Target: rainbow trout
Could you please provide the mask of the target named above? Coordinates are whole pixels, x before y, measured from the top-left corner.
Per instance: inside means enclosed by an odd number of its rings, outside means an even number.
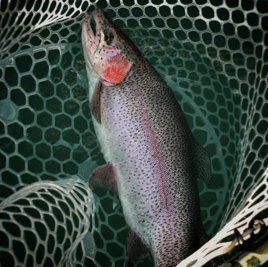
[[[90,86],[90,102],[94,125],[105,158],[108,163],[95,169],[89,179],[89,185],[94,188],[101,188],[105,187],[115,192],[121,202],[126,221],[131,229],[127,237],[126,246],[126,266],[132,262],[147,258],[151,254],[154,260],[155,266],[168,267],[174,266],[190,255],[206,242],[207,238],[201,222],[197,178],[209,182],[211,177],[210,162],[207,153],[195,140],[190,130],[185,117],[172,91],[133,43],[109,18],[104,11],[96,10],[90,15],[84,15],[82,26],[82,40]]]

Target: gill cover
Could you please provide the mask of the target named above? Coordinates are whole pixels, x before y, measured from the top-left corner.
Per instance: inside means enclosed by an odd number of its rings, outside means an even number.
[[[130,68],[130,65],[128,61],[125,56],[118,51],[115,47],[110,46],[106,51],[105,58],[104,70],[102,74],[102,79],[103,79],[107,82],[111,84],[117,84],[123,81],[127,74]]]

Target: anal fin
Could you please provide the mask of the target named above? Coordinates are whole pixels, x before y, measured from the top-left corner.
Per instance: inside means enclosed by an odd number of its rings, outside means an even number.
[[[126,258],[125,267],[128,267],[130,262],[134,263],[138,261],[146,259],[150,257],[150,251],[140,238],[133,230],[129,230],[127,237],[126,244]]]
[[[94,189],[107,189],[115,193],[118,199],[118,192],[116,178],[115,171],[113,166],[112,163],[108,163],[105,165],[103,165],[96,168],[92,173],[90,177],[88,182],[90,187]]]
[[[91,98],[90,104],[91,108],[91,111],[94,117],[98,123],[101,123],[101,97],[102,85],[101,81],[99,81],[96,86],[94,90],[94,92]]]
[[[211,164],[209,156],[205,149],[196,141],[193,144],[192,148],[195,156],[194,157],[194,161],[196,165],[197,169],[197,177],[205,182],[206,182],[209,186],[212,178],[211,168]]]

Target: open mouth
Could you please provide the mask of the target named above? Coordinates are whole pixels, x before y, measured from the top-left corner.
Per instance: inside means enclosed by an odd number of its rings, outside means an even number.
[[[94,36],[95,38],[96,36],[96,25],[93,15],[90,20],[90,25],[92,33]]]

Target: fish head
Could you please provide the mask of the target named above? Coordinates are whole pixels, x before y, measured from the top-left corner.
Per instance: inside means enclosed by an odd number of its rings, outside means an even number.
[[[91,67],[97,76],[99,76],[104,85],[114,85],[122,82],[126,77],[134,61],[134,54],[136,53],[136,49],[134,45],[126,35],[115,25],[104,11],[100,10],[95,10],[89,15],[84,15],[82,26],[82,40],[86,61]]]

